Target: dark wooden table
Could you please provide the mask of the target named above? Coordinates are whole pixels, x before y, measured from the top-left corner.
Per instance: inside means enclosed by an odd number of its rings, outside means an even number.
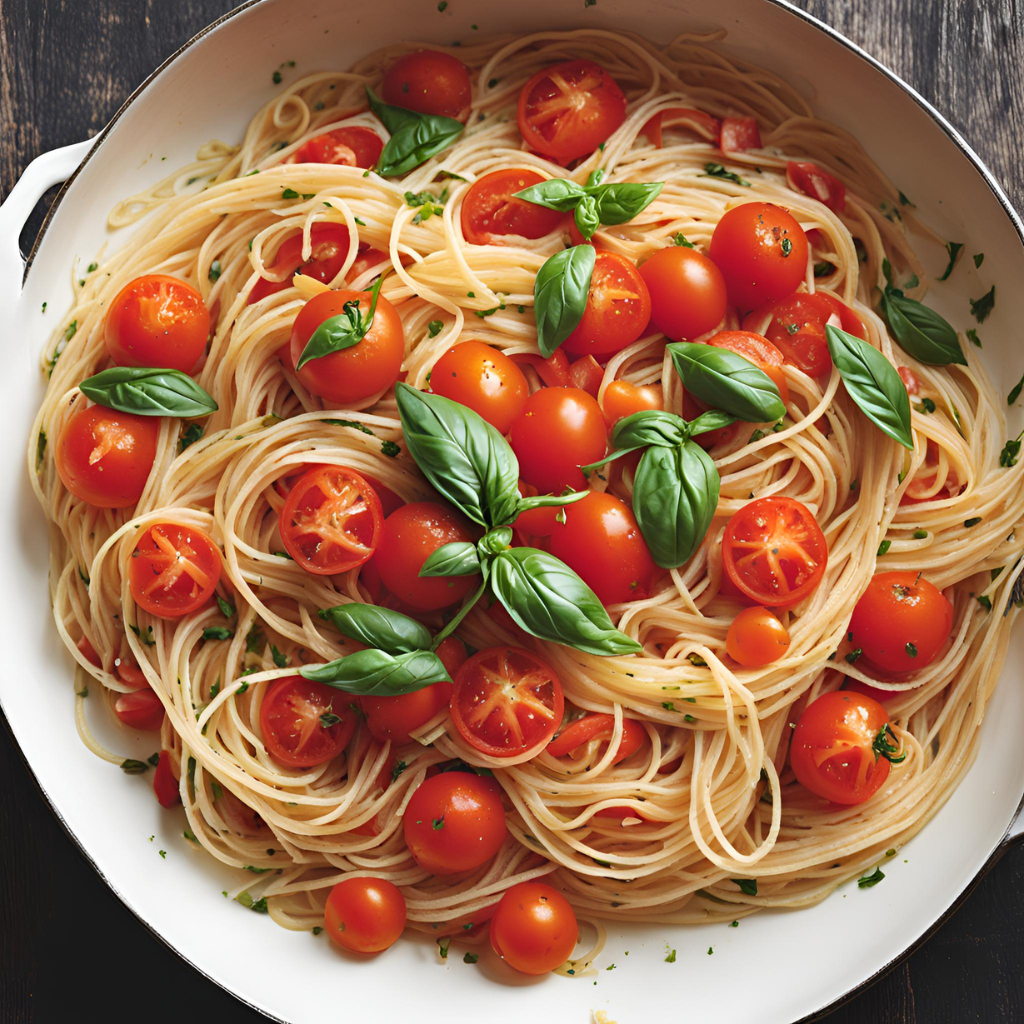
[[[263,1020],[172,954],[111,895],[58,824],[36,788],[6,728],[0,729],[0,1022],[51,1024],[68,1018],[174,1024],[190,1019],[231,1024]],[[4,195],[36,154],[96,133],[147,74],[195,32],[234,6],[232,0],[0,0],[0,188]],[[1019,210],[1024,208],[1024,174],[1017,144],[1024,136],[1024,7],[1016,0],[796,0],[797,5],[831,24],[887,64],[945,113],[989,164]],[[1024,843],[1008,851],[949,920],[923,946],[881,980],[828,1017],[829,1024],[917,1022],[935,1024],[1024,1020]],[[837,957],[843,955],[842,935],[822,935]],[[22,236],[29,242],[38,227],[41,213]],[[794,978],[799,978],[800,950],[794,950]],[[900,921],[879,921],[879,927],[900,929]]]

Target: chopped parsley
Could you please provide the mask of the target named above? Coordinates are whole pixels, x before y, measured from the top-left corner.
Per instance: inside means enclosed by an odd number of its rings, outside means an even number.
[[[226,640],[231,639],[234,635],[233,631],[225,627],[208,627],[203,630],[202,639],[207,640]]]
[[[47,436],[45,432],[41,430],[38,435],[36,453],[36,470],[38,473],[42,466],[45,456],[47,445]]]
[[[980,268],[985,258],[985,253],[979,253],[978,254],[974,254],[973,259],[976,268]]]
[[[792,242],[787,236],[781,240],[780,245],[783,257],[788,257],[792,251]],[[814,272],[818,272],[816,268]]]
[[[381,446],[381,452],[386,456],[394,458],[400,454],[401,450],[400,446],[396,442],[389,440],[385,440]]]
[[[971,328],[966,331],[967,338],[977,347],[981,348],[982,344],[975,328]]]
[[[995,286],[993,285],[988,292],[979,298],[970,300],[970,307],[972,316],[980,323],[984,322],[993,310],[995,301]]]
[[[745,895],[754,896],[758,895],[757,883],[756,879],[731,879],[740,889]]]
[[[673,245],[692,249],[695,248],[694,244],[688,240],[686,238],[682,233],[676,233],[673,238]]]
[[[391,776],[393,781],[397,780],[400,775],[406,770],[407,766],[406,762],[404,760],[396,762],[391,771]]]
[[[463,961],[468,964],[474,964],[478,962],[479,958],[479,954],[474,953],[470,952],[466,952],[463,957]]]
[[[863,652],[862,648],[858,647],[845,655],[845,659],[848,663],[853,664],[859,659]]]
[[[872,887],[882,881],[885,877],[884,873],[877,866],[875,870],[872,874],[859,878],[857,882],[858,888],[866,889]]]
[[[916,645],[911,642],[907,642],[905,645],[905,650],[908,656],[914,658],[918,657],[918,651]]]
[[[953,242],[947,242],[945,247],[949,257],[949,261],[945,271],[937,280],[944,281],[948,279],[960,257],[962,251],[964,247],[963,243]]]
[[[886,539],[881,542],[877,551],[877,557],[880,557],[886,554],[889,550],[891,546],[891,540]]]
[[[222,267],[219,260],[214,260],[210,268],[208,276],[211,282],[216,282],[222,274]]]
[[[1008,468],[1016,465],[1020,454],[1022,439],[1024,432],[1015,439],[1008,439],[1000,453],[999,462],[1000,467]]]
[[[964,521],[964,528],[970,528],[976,526],[982,522],[982,517],[972,517]]]
[[[702,177],[712,177],[731,181],[744,186],[750,187],[750,183],[742,178],[737,174],[726,169],[723,165],[716,163],[706,163],[704,166],[704,173],[697,176]]]
[[[288,664],[288,657],[277,649],[275,645],[271,644],[271,652],[274,665],[279,668],[286,667]]]
[[[216,597],[217,604],[222,614],[227,618],[233,617],[236,613],[236,607],[218,594]]]
[[[191,423],[183,432],[179,440],[179,447],[182,452],[202,438],[204,433],[203,428],[195,423]]]
[[[434,320],[429,323],[428,327],[429,337],[432,338],[436,337],[444,327],[444,322],[440,320]]]
[[[916,539],[925,539],[929,536],[928,531],[921,529],[914,531],[913,538]]]
[[[676,962],[676,957],[677,953],[676,949],[671,949],[664,958],[664,962],[671,963]]]
[[[924,397],[918,407],[919,412],[930,414],[935,412],[936,408],[935,402],[930,398]]]
[[[1007,404],[1011,406],[1015,403],[1020,396],[1022,389],[1024,389],[1024,376],[1022,376],[1021,380],[1017,383],[1007,396]]]
[[[120,765],[121,770],[128,774],[144,774],[148,769],[149,765],[145,762],[133,759],[125,759]]]
[[[338,419],[326,419],[322,421],[326,424],[352,428],[371,436],[376,436],[373,431],[364,424],[354,420]]]

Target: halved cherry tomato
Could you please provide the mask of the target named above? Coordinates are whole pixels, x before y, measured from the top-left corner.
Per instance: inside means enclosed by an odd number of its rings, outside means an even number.
[[[665,406],[661,385],[652,385],[638,386],[624,380],[616,380],[608,383],[601,400],[601,406],[607,422],[611,428],[621,419],[640,411],[652,409],[661,409]]]
[[[164,707],[159,698],[151,689],[144,689],[118,695],[114,707],[117,718],[125,725],[131,728],[143,731],[155,731],[161,728],[165,715]]]
[[[474,749],[493,757],[513,757],[540,748],[550,740],[562,719],[564,700],[561,682],[550,666],[529,651],[506,647],[494,647],[479,652],[466,661],[456,675],[451,705],[452,721],[462,739]]]
[[[744,594],[760,604],[771,607],[793,604],[810,595],[820,583],[826,566],[828,553],[825,538],[809,509],[797,500],[780,495],[753,500],[733,514],[726,527],[722,539],[723,566],[732,583]]]
[[[102,668],[102,661],[88,637],[83,635],[77,644],[77,648],[84,658],[97,668]]]
[[[514,969],[529,975],[544,974],[562,965],[571,956],[579,937],[577,920],[570,904],[557,890],[542,882],[530,881],[519,883],[509,888],[502,897],[491,921],[489,933],[492,949]]]
[[[938,444],[930,437],[927,441],[925,459],[908,482],[900,501],[901,505],[917,504],[925,501],[940,500],[959,494],[963,487],[960,481],[955,468],[947,462],[943,467]]]
[[[757,148],[761,148],[762,144],[758,123],[755,118],[746,116],[740,117],[727,117],[722,120],[719,146],[723,154],[738,153]]]
[[[300,274],[324,283],[331,283],[340,271],[350,247],[350,234],[344,225],[320,222],[313,225],[310,232],[311,253],[307,260],[302,260],[303,232],[298,232],[285,239],[276,252],[269,270],[277,276],[284,274],[283,280],[259,279],[252,288],[247,301],[250,305],[269,295],[274,294],[292,286],[294,275]]]
[[[141,690],[149,687],[149,682],[143,671],[130,655],[123,657],[114,658],[114,670],[119,680],[134,690]]]
[[[641,335],[651,317],[651,299],[646,283],[633,262],[617,253],[598,251],[585,307],[581,320],[562,346],[567,353],[578,355],[610,356],[636,341]]]
[[[293,156],[293,163],[315,163],[364,168],[371,168],[377,163],[384,145],[380,136],[372,129],[362,126],[345,126],[314,137],[302,145]]]
[[[722,125],[722,120],[702,111],[689,108],[671,108],[654,115],[647,121],[638,134],[645,135],[656,148],[663,148],[663,129],[682,125],[707,141],[712,142],[717,146],[720,140]]]
[[[157,522],[146,529],[136,544],[129,563],[129,582],[132,596],[137,605],[152,614],[166,618],[180,617],[198,609],[210,600],[220,579],[222,564],[221,553],[211,537],[200,528],[175,522]]]
[[[790,633],[779,619],[765,608],[755,606],[743,610],[729,626],[726,639],[727,650],[730,657],[739,664],[746,667],[761,667],[772,663],[786,654],[790,645]]]
[[[518,124],[524,139],[531,148],[564,166],[592,152],[622,124],[625,118],[626,99],[619,87],[607,72],[594,62],[582,59],[564,62],[537,72],[522,89],[518,103]]]
[[[582,746],[595,741],[610,742],[614,725],[614,716],[608,714],[588,713],[569,724],[547,745],[546,752],[555,757],[562,757]],[[641,723],[633,719],[625,718],[623,722],[623,729],[619,743],[611,762],[612,766],[629,757],[643,746],[647,738],[647,734]]]
[[[796,725],[790,749],[790,764],[799,782],[808,790],[835,803],[853,805],[863,803],[879,790],[888,777],[892,762],[902,761],[886,711],[878,702],[850,691],[837,691],[823,694],[807,706]]]
[[[721,331],[708,339],[707,344],[716,347],[721,347],[742,356],[763,371],[777,387],[783,404],[787,404],[789,399],[788,384],[783,370],[784,358],[783,353],[774,344],[758,334],[744,331]]]
[[[560,347],[550,357],[546,358],[536,354],[524,353],[518,353],[510,358],[519,365],[528,365],[534,368],[543,383],[550,387],[567,387],[571,385],[568,359]]]
[[[846,691],[850,691],[872,699],[883,705],[886,701],[901,695],[901,691],[875,686],[865,683],[858,679],[848,678],[844,683],[842,689]]]
[[[328,896],[325,908],[324,928],[330,938],[345,949],[362,953],[376,953],[388,948],[399,939],[405,927],[407,912],[406,901],[400,890],[390,881],[378,878],[358,877],[345,879],[334,886]]]
[[[210,315],[198,291],[184,281],[167,275],[147,275],[130,281],[115,297],[108,310],[104,325],[104,342],[109,356],[117,365],[169,368],[191,373],[204,352],[210,331]]]
[[[155,459],[160,419],[120,412],[102,406],[80,407],[61,429],[54,456],[56,468],[62,482],[75,497],[98,508],[128,508],[137,503],[146,485]]]
[[[381,536],[384,519],[380,501],[372,486],[360,475],[347,467],[324,465],[307,470],[292,486],[280,515],[279,531],[286,550],[301,567],[312,573],[326,575],[343,572],[363,564],[372,556]]]
[[[506,839],[507,829],[500,787],[494,779],[462,771],[449,771],[427,778],[413,793],[403,815],[404,838],[411,854],[419,866],[436,875],[453,874],[477,868],[493,858]]]
[[[569,370],[571,386],[578,388],[597,398],[604,375],[604,370],[592,355],[587,355],[573,361]]]
[[[465,122],[473,96],[468,68],[452,55],[436,50],[418,50],[398,58],[386,71],[381,87],[381,94],[385,103],[426,114],[449,117]]]
[[[475,411],[503,434],[507,434],[513,422],[522,411],[529,395],[526,378],[516,364],[498,349],[478,341],[468,340],[451,347],[435,364],[430,375],[430,387],[433,392],[460,403]]]
[[[260,728],[264,745],[271,759],[284,766],[294,768],[311,768],[331,760],[343,750],[353,735],[359,715],[350,707],[352,699],[347,693],[296,675],[275,680],[268,689],[260,708]]]
[[[506,235],[532,239],[540,238],[556,230],[565,221],[565,214],[516,198],[514,194],[544,180],[543,176],[531,169],[501,169],[484,175],[471,185],[464,198],[461,209],[461,225],[466,241],[472,244],[502,244]]]
[[[641,264],[639,271],[649,290],[651,305],[651,320],[657,329],[674,341],[693,339],[715,328],[724,318],[727,302],[725,281],[719,268],[699,251],[681,246],[671,246],[659,250]]]
[[[406,503],[404,500],[375,477],[366,473],[360,474],[373,490],[380,501],[382,512],[385,517]],[[309,462],[302,464],[284,476],[275,480],[273,484],[274,489],[282,498],[287,498],[295,484],[304,474],[315,469],[328,468],[330,464]]]
[[[787,182],[791,188],[819,201],[834,212],[841,213],[846,209],[846,192],[844,184],[829,173],[824,171],[816,163],[791,161],[787,165]]]
[[[179,780],[174,776],[170,754],[166,751],[160,751],[153,781],[153,787],[159,803],[165,808],[171,808],[180,802]]]

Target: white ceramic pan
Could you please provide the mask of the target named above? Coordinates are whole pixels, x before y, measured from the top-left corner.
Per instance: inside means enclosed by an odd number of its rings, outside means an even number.
[[[221,986],[271,1016],[297,1024],[323,1020],[326,998],[348,1020],[380,1019],[383,993],[387,1020],[423,1022],[486,1019],[494,1024],[539,1020],[586,1024],[598,1008],[622,1024],[669,1020],[789,1022],[815,1014],[858,987],[926,936],[1021,825],[1014,823],[1024,789],[1024,691],[1013,669],[1006,672],[987,716],[977,764],[927,829],[886,866],[887,882],[867,891],[848,886],[811,910],[757,915],[736,927],[612,929],[604,962],[620,965],[596,980],[511,978],[502,966],[467,966],[459,956],[442,965],[427,944],[404,942],[373,961],[354,963],[321,939],[286,931],[221,896],[236,880],[181,838],[183,821],[159,808],[147,786],[95,758],[80,745],[73,722],[71,663],[57,642],[49,614],[45,530],[27,485],[22,445],[13,436],[0,451],[0,482],[14,499],[0,504],[0,546],[19,585],[3,603],[5,633],[17,637],[0,678],[0,700],[20,746],[53,809],[114,892],[166,943]],[[939,234],[988,255],[982,272],[962,268],[933,301],[960,328],[969,327],[967,300],[995,284],[1000,301],[984,328],[986,362],[1003,394],[1020,376],[1020,357],[1008,343],[1024,318],[1022,225],[986,169],[950,125],[907,87],[842,38],[801,13],[773,0],[609,0],[587,8],[581,0],[458,1],[440,13],[434,0],[387,0],[374,6],[329,0],[262,0],[237,10],[192,41],[147,82],[96,141],[45,154],[32,164],[0,210],[0,306],[9,344],[0,395],[8,423],[27,429],[43,391],[36,363],[45,338],[71,300],[69,261],[89,262],[106,238],[105,217],[116,201],[191,159],[198,145],[212,138],[237,140],[252,113],[273,94],[272,71],[294,59],[297,73],[347,66],[364,53],[408,34],[442,43],[494,31],[587,26],[626,27],[665,41],[682,29],[725,27],[729,50],[790,77],[816,96],[817,111],[853,131]],[[46,226],[22,287],[17,234],[45,188],[71,176]],[[1024,630],[1012,645],[1008,665],[1022,663]],[[943,267],[942,249],[924,252],[933,270]],[[675,964],[665,963],[666,941],[678,951]]]

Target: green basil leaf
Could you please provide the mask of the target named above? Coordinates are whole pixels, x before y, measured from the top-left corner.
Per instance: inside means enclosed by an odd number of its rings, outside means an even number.
[[[352,694],[374,696],[395,696],[413,692],[437,682],[450,680],[447,671],[437,655],[429,651],[418,650],[394,655],[375,649],[366,649],[318,667],[301,667],[298,672],[303,677]]]
[[[376,167],[377,172],[384,176],[398,176],[406,173],[452,145],[464,129],[463,124],[455,119],[434,115],[427,115],[384,104],[368,86],[366,90],[372,111],[391,133],[391,137],[384,147]]]
[[[949,323],[936,312],[916,300],[895,293],[887,288],[882,297],[882,312],[896,342],[910,355],[921,362],[932,365],[967,364],[956,332]]]
[[[444,545],[433,552],[424,562],[419,572],[419,577],[440,577],[463,576],[479,573],[481,569],[481,563],[476,545],[471,542],[453,542]]]
[[[190,377],[178,370],[144,367],[127,367],[113,366],[83,381],[80,385],[80,391],[95,403],[123,412],[146,416],[173,416],[187,419],[205,416],[217,410],[218,406],[211,396]]]
[[[416,620],[402,613],[380,606],[354,602],[325,609],[319,613],[321,618],[331,622],[340,633],[372,648],[377,648],[391,654],[407,653],[418,650],[429,650],[432,643],[432,635],[428,629]]]
[[[383,275],[376,279],[370,291],[371,303],[367,315],[363,317],[358,300],[350,300],[344,304],[342,313],[328,318],[315,329],[303,350],[295,368],[300,369],[310,361],[353,347],[361,342],[372,328],[380,290],[383,280]]]
[[[577,228],[585,240],[589,241],[600,225],[600,221],[597,211],[596,201],[590,196],[584,196],[576,207],[574,215],[574,221]]]
[[[616,630],[604,607],[590,588],[565,563],[545,552],[524,546],[501,551],[492,561],[490,580],[493,592],[518,625],[534,636],[597,655],[606,656],[635,653],[641,649],[638,643]]]
[[[767,375],[750,361],[727,349],[697,343],[677,342],[666,345],[676,370],[687,390],[707,404],[747,422],[768,422],[781,419],[786,411],[776,385]]]
[[[712,459],[695,442],[689,440],[675,448],[649,447],[641,459],[634,479],[633,508],[640,529],[656,563],[663,568],[676,568],[689,560],[699,547],[711,524],[717,507],[720,485],[719,474]]]
[[[906,388],[897,371],[883,354],[869,344],[831,325],[826,325],[826,337],[829,351],[850,396],[872,422],[888,435],[908,449],[913,450],[910,403]]]
[[[731,425],[737,418],[719,410],[708,410],[687,423],[690,436],[694,436]]]
[[[438,395],[425,394],[400,381],[396,386],[396,397],[407,447],[421,470],[441,495],[454,504],[472,521],[487,527],[503,525],[514,519],[519,498],[517,487],[519,476],[518,462],[508,443],[496,429],[467,407]]]
[[[611,443],[614,448],[635,448],[649,445],[673,447],[683,443],[690,436],[686,422],[680,416],[661,410],[642,410],[618,420],[612,432]]]
[[[587,194],[585,188],[568,179],[552,178],[515,193],[513,197],[544,207],[562,212],[569,212],[575,209],[580,200]]]
[[[591,245],[579,245],[562,250],[551,257],[541,266],[535,281],[535,303],[534,308],[540,353],[546,358],[550,357],[579,324],[585,309],[596,259],[596,250]]]
[[[517,508],[517,515],[522,512],[541,507],[563,507],[574,503],[588,496],[590,490],[584,490],[562,495],[545,495],[520,498]]]
[[[593,187],[590,192],[596,201],[597,214],[601,224],[616,225],[630,221],[647,207],[661,192],[664,186],[662,181],[652,183],[612,183]]]

